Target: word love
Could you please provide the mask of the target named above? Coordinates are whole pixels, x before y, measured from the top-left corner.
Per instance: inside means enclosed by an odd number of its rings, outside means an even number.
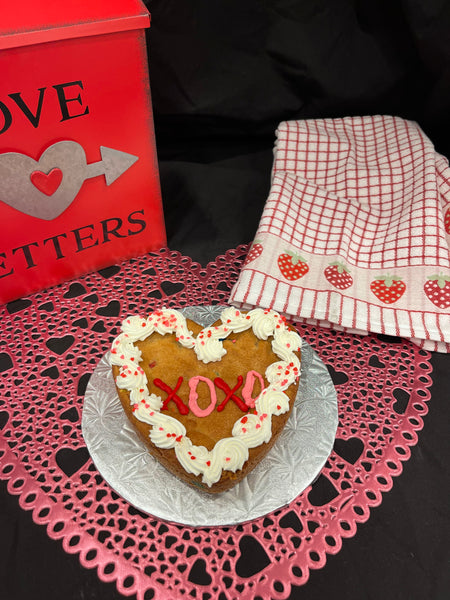
[[[12,125],[16,114],[23,117],[24,116],[34,128],[38,127],[41,121],[42,108],[46,102],[50,108],[55,101],[50,97],[55,95],[60,109],[60,123],[75,118],[84,116],[89,114],[89,107],[85,105],[81,94],[83,87],[82,81],[73,81],[54,85],[50,88],[44,87],[39,88],[33,97],[25,99],[20,92],[8,94],[9,102],[5,99],[0,101],[0,134],[5,133]]]
[[[168,394],[162,405],[161,410],[167,410],[169,402],[173,401],[176,405],[181,415],[187,415],[190,409],[193,414],[198,417],[206,417],[214,411],[216,404],[218,413],[222,411],[231,399],[244,413],[255,406],[255,399],[253,396],[255,381],[259,380],[260,391],[264,390],[264,381],[262,376],[256,371],[249,371],[246,376],[245,383],[241,392],[242,398],[235,394],[240,389],[244,382],[243,376],[239,375],[235,386],[231,388],[222,378],[216,377],[213,383],[209,378],[201,376],[195,376],[189,379],[189,397],[188,406],[184,403],[177,393],[183,381],[183,377],[179,377],[177,383],[173,389],[157,377],[153,380],[153,384]],[[198,404],[198,394],[197,389],[200,383],[204,384],[209,388],[210,400],[210,404],[205,408],[201,408]],[[221,390],[225,393],[225,397],[217,406],[217,397],[216,388]]]

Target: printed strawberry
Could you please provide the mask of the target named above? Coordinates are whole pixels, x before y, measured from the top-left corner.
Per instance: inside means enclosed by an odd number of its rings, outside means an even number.
[[[444,224],[445,230],[447,234],[450,234],[450,207],[449,207],[446,212],[444,218]]]
[[[405,293],[406,285],[401,280],[401,278],[397,276],[386,275],[377,277],[371,282],[370,287],[371,290],[380,301],[386,304],[390,304],[395,302]]]
[[[244,262],[244,266],[251,262],[260,256],[263,250],[263,247],[259,240],[255,240],[250,249],[248,253]]]
[[[333,261],[324,271],[324,275],[327,280],[335,287],[339,289],[346,289],[350,287],[353,283],[353,279],[350,273],[348,268],[342,263],[338,261]]]
[[[450,307],[450,276],[446,276],[442,273],[429,276],[427,281],[424,286],[424,291],[429,300],[436,306],[441,309],[446,309]]]
[[[309,270],[309,268],[303,257],[291,251],[287,251],[279,255],[277,263],[282,274],[287,280],[292,281],[296,280],[304,276]]]

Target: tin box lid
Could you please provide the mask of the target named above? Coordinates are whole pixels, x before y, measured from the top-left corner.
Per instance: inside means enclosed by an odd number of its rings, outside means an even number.
[[[142,0],[17,0],[10,2],[3,2],[0,21],[0,50],[10,48],[65,39],[118,32],[128,30],[145,28],[150,25],[150,16]]]

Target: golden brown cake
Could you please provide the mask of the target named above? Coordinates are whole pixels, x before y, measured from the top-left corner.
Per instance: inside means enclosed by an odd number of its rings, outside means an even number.
[[[187,483],[213,493],[227,490],[244,478],[268,452],[287,422],[295,400],[299,381],[301,360],[301,338],[282,316],[271,310],[255,309],[245,313],[231,307],[223,309],[219,321],[204,329],[175,310],[158,310],[146,317],[132,316],[123,321],[121,334],[114,340],[111,350],[111,363],[120,400],[127,416],[155,458],[171,472]]]

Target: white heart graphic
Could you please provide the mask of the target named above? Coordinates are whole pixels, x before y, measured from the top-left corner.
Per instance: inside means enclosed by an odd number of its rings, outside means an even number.
[[[55,143],[48,147],[37,161],[24,154],[13,152],[0,154],[0,179],[2,186],[0,192],[0,200],[25,214],[45,220],[52,220],[62,214],[71,204],[75,199],[84,181],[88,178],[104,175],[107,187],[111,184],[137,161],[138,157],[121,151],[106,147],[100,146],[102,161],[87,164],[85,151],[81,145],[74,141],[66,140]],[[48,194],[38,189],[39,185],[33,184],[32,177],[37,172],[47,175],[56,169],[62,172],[62,179],[59,185]]]
[[[20,211],[31,216],[46,220],[51,220],[57,217],[68,208],[78,193],[85,179],[85,169],[79,167],[86,164],[86,158],[84,150],[78,143],[71,141],[62,141],[54,144],[45,150],[38,161],[23,154],[12,152],[0,155],[0,180],[2,184],[0,192],[0,200]],[[31,175],[36,171],[48,173],[55,168],[60,169],[63,175],[62,180],[56,191],[50,197],[41,191],[31,182]]]

